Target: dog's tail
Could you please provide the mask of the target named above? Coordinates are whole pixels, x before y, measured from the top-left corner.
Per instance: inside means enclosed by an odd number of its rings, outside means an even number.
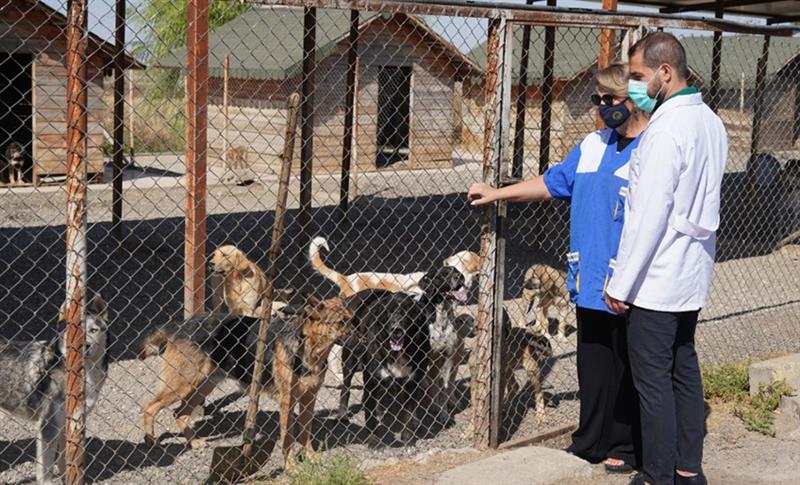
[[[139,359],[143,360],[150,356],[161,354],[163,348],[169,337],[169,333],[164,329],[159,329],[145,338],[141,345],[138,357]]]
[[[327,240],[323,237],[318,236],[313,239],[310,244],[308,253],[309,259],[313,267],[323,276],[334,283],[341,288],[345,288],[347,285],[345,276],[340,273],[327,266],[322,259],[320,253],[320,248],[323,248],[328,251],[330,250]]]

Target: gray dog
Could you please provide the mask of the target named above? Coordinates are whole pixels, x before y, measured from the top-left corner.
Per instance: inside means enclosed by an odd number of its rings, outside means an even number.
[[[43,341],[25,342],[10,340],[0,337],[0,408],[17,417],[38,423],[36,477],[39,484],[57,483],[64,471],[63,434],[65,419],[65,374],[64,365],[65,345],[63,336],[60,343]],[[108,319],[106,305],[96,294],[88,306],[85,323],[86,345],[84,353],[84,361],[86,381],[86,414],[90,412],[96,401],[107,374],[107,323]],[[58,456],[59,476],[53,475],[53,467]],[[63,306],[59,318],[63,320]]]

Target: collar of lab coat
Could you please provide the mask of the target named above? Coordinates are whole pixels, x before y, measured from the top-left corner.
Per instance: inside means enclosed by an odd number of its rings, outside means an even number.
[[[657,119],[669,111],[680,107],[687,106],[698,105],[703,103],[702,94],[698,93],[676,96],[675,96],[667,100],[662,104],[658,108],[653,114],[650,119],[649,124],[653,124]]]

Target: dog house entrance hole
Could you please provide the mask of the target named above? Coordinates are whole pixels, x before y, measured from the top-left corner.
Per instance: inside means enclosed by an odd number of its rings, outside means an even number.
[[[377,152],[376,165],[381,168],[400,161],[408,160],[410,152],[409,148],[411,97],[411,81],[412,71],[411,67],[382,66],[379,71],[378,88],[378,109]]]
[[[0,173],[0,180],[8,183],[10,175],[6,161],[8,148],[11,143],[16,143],[22,146],[25,153],[24,180],[28,182],[32,180],[31,172],[32,164],[32,117],[33,113],[32,102],[32,66],[33,58],[32,54],[16,53],[0,53],[0,157],[4,158],[2,165],[3,169]]]

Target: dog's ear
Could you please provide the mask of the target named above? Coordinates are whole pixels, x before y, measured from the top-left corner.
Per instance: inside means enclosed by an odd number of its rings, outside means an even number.
[[[58,316],[58,320],[61,322],[66,322],[66,320],[67,314],[66,316],[69,300],[70,299],[66,299],[62,304],[59,309]]]
[[[94,293],[88,307],[93,313],[100,316],[104,320],[108,321],[108,310],[107,306],[105,302],[102,298],[99,293]]]
[[[307,317],[314,320],[323,320],[323,304],[321,300],[312,294],[308,294],[306,298],[306,304],[304,308],[304,312]]]
[[[94,293],[91,300],[88,302],[87,309],[93,313],[100,316],[106,321],[108,318],[108,312],[106,303],[98,293]],[[59,321],[65,322],[66,321],[69,299],[66,299],[60,307],[58,315]]]
[[[424,293],[428,293],[432,290],[435,290],[435,282],[441,268],[433,268],[424,275],[420,281],[419,285]]]

